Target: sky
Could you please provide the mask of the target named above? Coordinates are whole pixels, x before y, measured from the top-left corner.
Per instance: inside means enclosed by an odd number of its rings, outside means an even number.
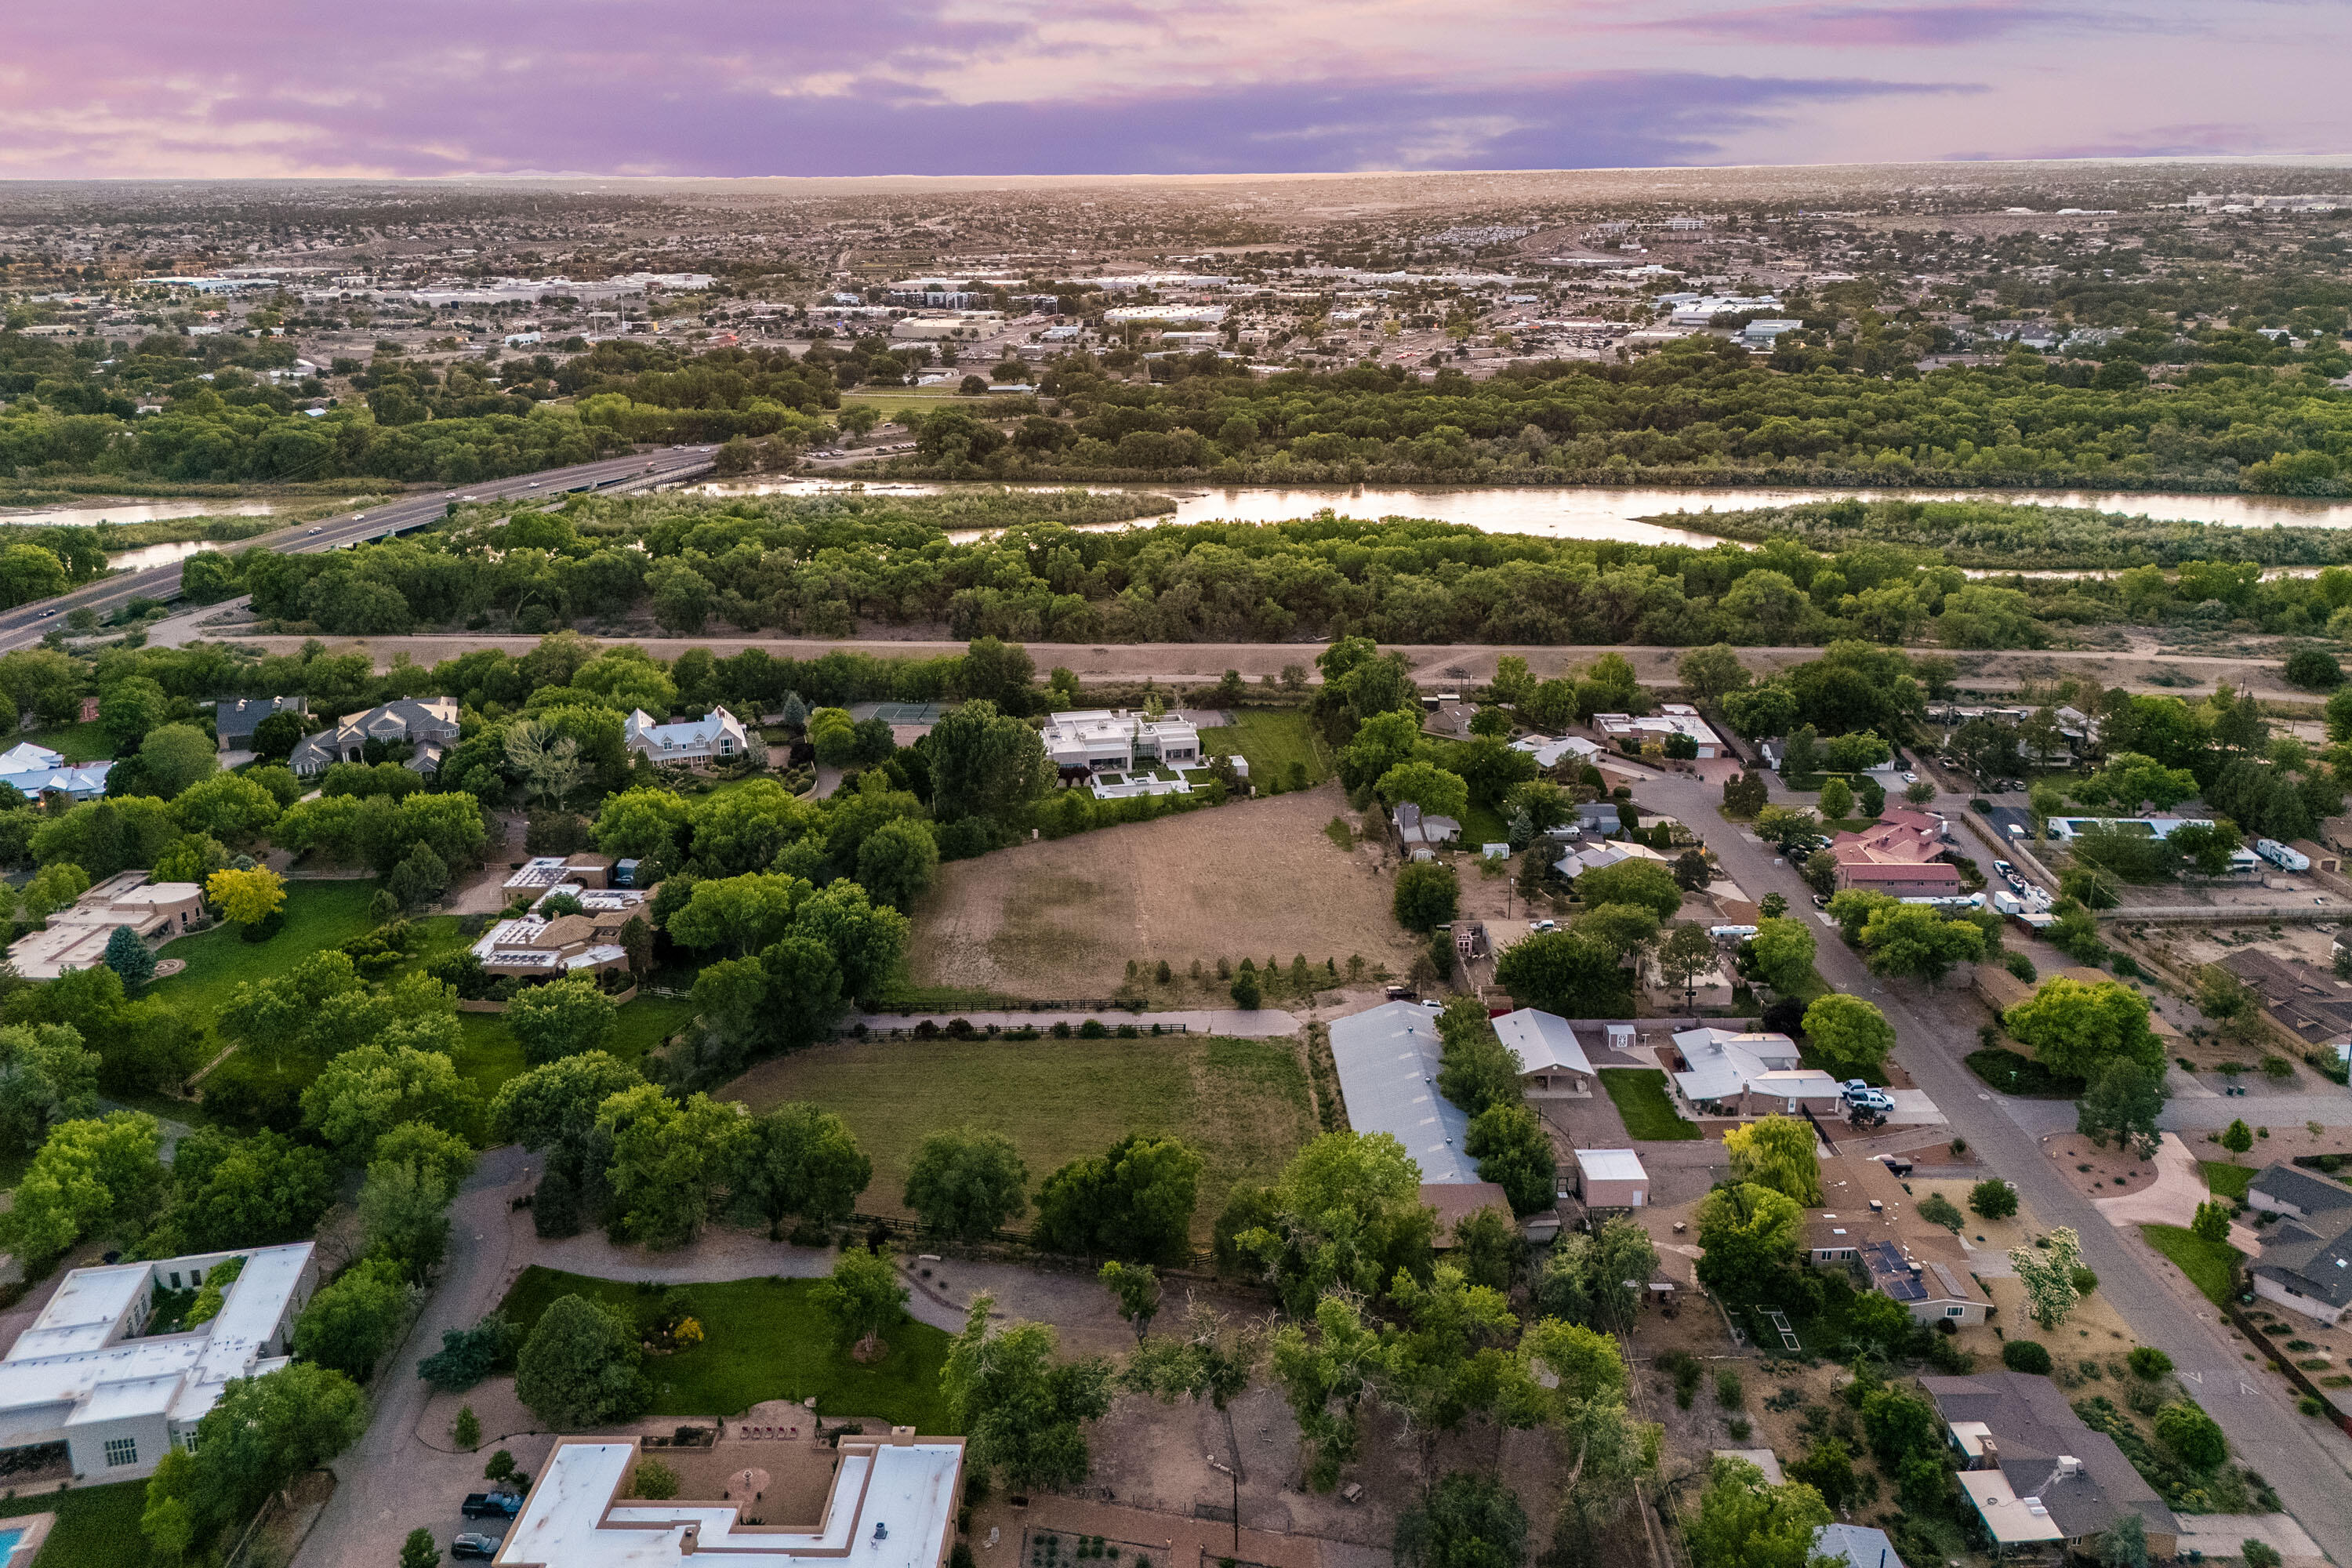
[[[252,0],[23,0],[0,22],[0,178],[404,176],[547,173],[654,176],[1213,174],[1861,163],[2015,157],[2326,154],[2352,152],[2352,101],[2341,72],[2352,54],[2352,7],[2338,0],[385,0],[359,4]]]

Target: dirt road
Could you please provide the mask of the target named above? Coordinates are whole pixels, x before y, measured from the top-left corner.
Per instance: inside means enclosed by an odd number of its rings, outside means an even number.
[[[2314,696],[2285,686],[2276,658],[2226,658],[2116,650],[2044,650],[1957,654],[1963,688],[2004,691],[2022,682],[2086,676],[2136,692],[2196,694],[2225,682],[2265,700],[2314,703]],[[1292,665],[1304,667],[1311,682],[1319,643],[1152,643],[1087,646],[1034,642],[1027,645],[1040,669],[1066,667],[1083,680],[1155,680],[1175,684],[1213,681],[1230,668],[1255,683]],[[1601,645],[1552,647],[1461,644],[1395,646],[1422,686],[1474,685],[1491,679],[1503,655],[1523,658],[1539,679],[1581,670],[1604,653],[1622,653],[1645,685],[1673,687],[1682,648]],[[604,638],[632,641],[663,660],[698,647],[723,658],[755,646],[781,658],[810,659],[838,649],[888,658],[926,658],[964,651],[962,641],[882,637],[836,639],[719,636],[687,639],[655,636]],[[274,653],[298,652],[306,641],[321,640],[333,651],[367,650],[383,669],[401,653],[425,666],[484,647],[524,654],[538,645],[537,637],[437,634],[364,638],[240,637],[234,640]],[[1740,658],[1753,671],[1764,675],[1821,657],[1818,647],[1741,648]]]

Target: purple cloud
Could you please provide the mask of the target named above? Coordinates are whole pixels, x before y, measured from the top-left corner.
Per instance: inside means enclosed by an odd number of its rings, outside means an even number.
[[[2056,24],[2080,25],[2089,19],[2084,12],[2024,5],[1928,5],[1913,6],[1819,4],[1794,4],[1649,20],[1633,25],[1643,30],[1676,32],[1785,47],[1946,47],[2002,38],[2027,29]]]

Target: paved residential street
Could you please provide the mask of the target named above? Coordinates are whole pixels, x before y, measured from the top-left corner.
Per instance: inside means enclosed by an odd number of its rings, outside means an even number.
[[[2045,1225],[2073,1226],[2081,1236],[2084,1260],[2100,1275],[2101,1289],[2142,1342],[2169,1353],[2193,1394],[2223,1426],[2243,1461],[2269,1480],[2303,1527],[2338,1563],[2352,1563],[2352,1437],[2296,1412],[2293,1390],[2282,1378],[2256,1372],[2218,1313],[2136,1235],[2119,1231],[2051,1168],[2038,1143],[2040,1132],[2073,1126],[2072,1105],[2012,1100],[1987,1090],[1961,1063],[1976,1044],[1977,1009],[1942,1005],[1960,983],[1948,980],[1942,994],[1914,983],[1876,980],[1830,928],[1818,937],[1817,966],[1832,988],[1875,1002],[1898,1031],[1897,1058],[1988,1166],[2013,1182]],[[1703,837],[1731,878],[1756,898],[1777,889],[1801,910],[1811,898],[1795,868],[1774,864],[1778,853],[1719,816],[1720,786],[1674,777],[1643,787],[1642,804],[1679,818]],[[2234,1107],[2213,1126],[2259,1102],[2250,1098],[2186,1101],[2186,1107]],[[1962,833],[1954,840],[1988,865],[1991,856]],[[1966,809],[1965,800],[1948,796],[1929,807],[1950,814]],[[2035,961],[2046,969],[2063,962],[2054,952]]]

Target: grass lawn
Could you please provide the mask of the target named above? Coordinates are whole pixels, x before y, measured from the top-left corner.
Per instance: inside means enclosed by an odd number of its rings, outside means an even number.
[[[831,1044],[761,1064],[722,1091],[761,1110],[785,1100],[811,1100],[843,1116],[873,1162],[876,1173],[859,1207],[885,1215],[906,1214],[900,1200],[916,1146],[933,1131],[971,1123],[1006,1134],[1024,1160],[1033,1191],[1052,1172],[1074,1159],[1098,1153],[1127,1132],[1179,1136],[1203,1157],[1192,1231],[1203,1242],[1235,1184],[1269,1183],[1316,1130],[1305,1077],[1289,1041],[1146,1035],[1139,1039],[940,1040]]]
[[[2210,1190],[2217,1195],[2241,1203],[2245,1203],[2252,1177],[2256,1173],[2252,1167],[2221,1162],[2200,1162],[2200,1167]]]
[[[69,765],[115,758],[116,749],[113,740],[97,721],[37,730],[22,735],[18,740],[60,752]]]
[[[181,973],[152,983],[145,993],[170,1002],[199,1026],[209,1026],[239,984],[264,979],[284,972],[312,952],[335,946],[374,927],[367,910],[377,887],[373,879],[321,881],[301,880],[288,882],[283,927],[265,942],[243,942],[240,928],[227,922],[173,941],[160,950],[159,957],[184,960],[188,967]]]
[[[53,1510],[58,1517],[37,1560],[44,1568],[139,1568],[152,1560],[139,1526],[145,1501],[146,1482],[133,1481],[103,1486],[79,1487],[64,1491],[46,1490],[0,1500],[0,1521]]]
[[[1638,1141],[1696,1141],[1703,1136],[1699,1126],[1680,1117],[1668,1093],[1663,1069],[1616,1068],[1600,1069],[1601,1082],[1626,1124],[1630,1136]]]
[[[1202,730],[1201,735],[1206,754],[1240,755],[1248,761],[1251,782],[1262,792],[1292,788],[1291,764],[1303,764],[1307,785],[1318,784],[1331,774],[1330,757],[1304,710],[1234,710],[1234,724]]]
[[[2218,1305],[2227,1300],[2236,1262],[2241,1256],[2228,1243],[2207,1242],[2185,1227],[2158,1224],[2142,1224],[2139,1228],[2148,1243],[2174,1263],[2203,1294]]]
[[[1475,855],[1480,847],[1487,843],[1507,843],[1508,839],[1507,826],[1502,816],[1492,807],[1473,804],[1467,808],[1462,820],[1461,847]]]
[[[1993,1089],[2023,1099],[2077,1100],[2086,1089],[2082,1079],[2052,1073],[2037,1061],[2014,1051],[1999,1048],[1972,1051],[1963,1058],[1969,1070]]]
[[[513,1036],[502,1014],[460,1013],[462,1042],[456,1064],[459,1075],[473,1086],[485,1107],[502,1083],[526,1069],[521,1044]],[[694,1011],[689,998],[641,995],[619,1008],[613,1031],[602,1048],[624,1060],[641,1065],[647,1053],[691,1019]]]
[[[815,1280],[759,1279],[684,1286],[708,1337],[701,1347],[648,1359],[644,1367],[656,1390],[652,1415],[681,1416],[733,1415],[763,1400],[815,1398],[822,1415],[875,1417],[929,1434],[953,1435],[939,1381],[950,1339],[943,1331],[909,1321],[887,1333],[888,1354],[874,1366],[861,1365],[836,1346],[830,1322],[813,1303]],[[660,1291],[642,1292],[635,1284],[598,1279],[532,1266],[524,1271],[501,1303],[501,1313],[528,1330],[552,1301],[570,1293],[611,1304],[633,1315],[657,1303]]]

